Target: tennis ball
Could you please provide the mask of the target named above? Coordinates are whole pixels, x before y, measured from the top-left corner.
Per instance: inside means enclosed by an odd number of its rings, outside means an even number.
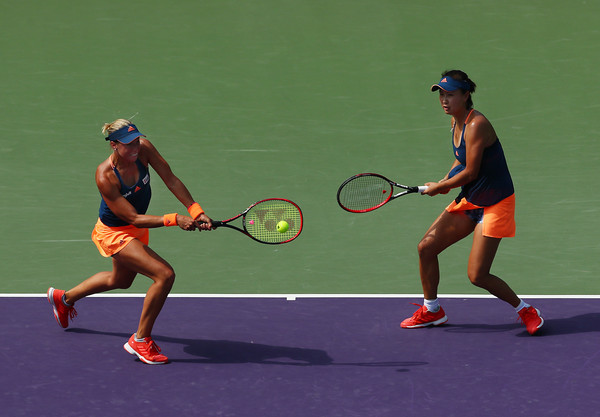
[[[281,233],[285,233],[289,228],[289,224],[285,221],[281,221],[279,222],[278,222],[276,227],[278,232]]]

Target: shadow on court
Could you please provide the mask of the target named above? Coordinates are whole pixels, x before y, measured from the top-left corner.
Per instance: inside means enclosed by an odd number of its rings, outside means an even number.
[[[489,333],[506,332],[513,331],[516,329],[522,328],[522,325],[518,323],[512,324],[498,324],[494,325],[486,324],[447,324],[443,326],[444,330],[451,333]]]
[[[595,332],[600,332],[600,313],[587,313],[567,318],[547,319],[542,332],[540,332],[540,336],[549,336],[570,335]]]
[[[389,362],[350,362],[336,363],[324,350],[280,346],[224,340],[211,340],[165,337],[157,335],[152,338],[159,344],[169,343],[183,346],[183,351],[188,354],[197,357],[192,359],[181,359],[173,358],[169,360],[174,363],[229,364],[253,363],[265,365],[318,366],[327,366],[331,365],[340,366],[387,367],[406,367],[426,365],[429,363],[420,361]],[[117,337],[121,340],[127,340],[130,335],[124,333],[100,331],[82,328],[68,328],[66,332],[92,335],[109,336]],[[396,371],[406,372],[408,369],[400,369]]]
[[[567,318],[549,319],[545,319],[544,326],[536,333],[534,337],[542,337],[577,334],[595,332],[600,332],[600,313],[588,313]],[[486,333],[509,332],[524,328],[520,322],[500,324],[484,324],[480,323],[476,324],[447,324],[443,326],[444,330],[451,333]],[[517,337],[532,337],[524,330],[516,334]]]
[[[223,340],[211,340],[165,337],[158,334],[152,337],[158,344],[167,343],[182,345],[184,352],[199,359],[180,359],[172,358],[171,362],[215,364],[256,363],[260,364],[308,366],[313,365],[326,365],[331,364],[332,360],[326,352],[322,350],[268,345],[262,344]],[[127,341],[130,335],[122,333],[99,331],[81,328],[71,328],[66,330],[68,332],[109,336],[114,336]]]

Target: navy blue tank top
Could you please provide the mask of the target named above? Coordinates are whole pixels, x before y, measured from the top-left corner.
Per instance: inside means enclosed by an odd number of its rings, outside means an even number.
[[[497,137],[496,141],[489,147],[484,150],[478,177],[473,181],[461,187],[461,192],[457,198],[458,202],[464,197],[469,202],[482,207],[487,207],[495,204],[508,197],[514,193],[514,188],[512,180],[501,144]],[[448,177],[451,178],[466,168],[466,147],[464,137],[466,127],[466,123],[464,124],[460,142],[458,148],[454,143],[454,125],[452,129],[452,145],[455,158],[461,163],[453,168]]]
[[[151,197],[151,192],[149,171],[147,167],[138,159],[136,163],[139,173],[138,181],[131,187],[126,186],[123,182],[117,168],[113,166],[113,170],[120,182],[121,186],[121,194],[136,210],[140,214],[145,214],[149,205]],[[113,213],[102,198],[99,211],[99,218],[105,226],[116,227],[127,226],[129,224],[121,219]]]

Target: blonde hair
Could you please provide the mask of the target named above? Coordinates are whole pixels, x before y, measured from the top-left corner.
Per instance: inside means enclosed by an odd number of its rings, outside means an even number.
[[[125,126],[131,125],[133,123],[129,120],[125,119],[118,119],[110,123],[106,123],[103,125],[102,132],[105,136],[107,136]]]

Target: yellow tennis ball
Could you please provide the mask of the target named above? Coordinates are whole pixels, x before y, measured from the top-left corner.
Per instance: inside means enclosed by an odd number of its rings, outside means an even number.
[[[289,224],[285,221],[281,221],[279,222],[278,222],[276,227],[278,232],[281,233],[285,233],[289,228]]]

